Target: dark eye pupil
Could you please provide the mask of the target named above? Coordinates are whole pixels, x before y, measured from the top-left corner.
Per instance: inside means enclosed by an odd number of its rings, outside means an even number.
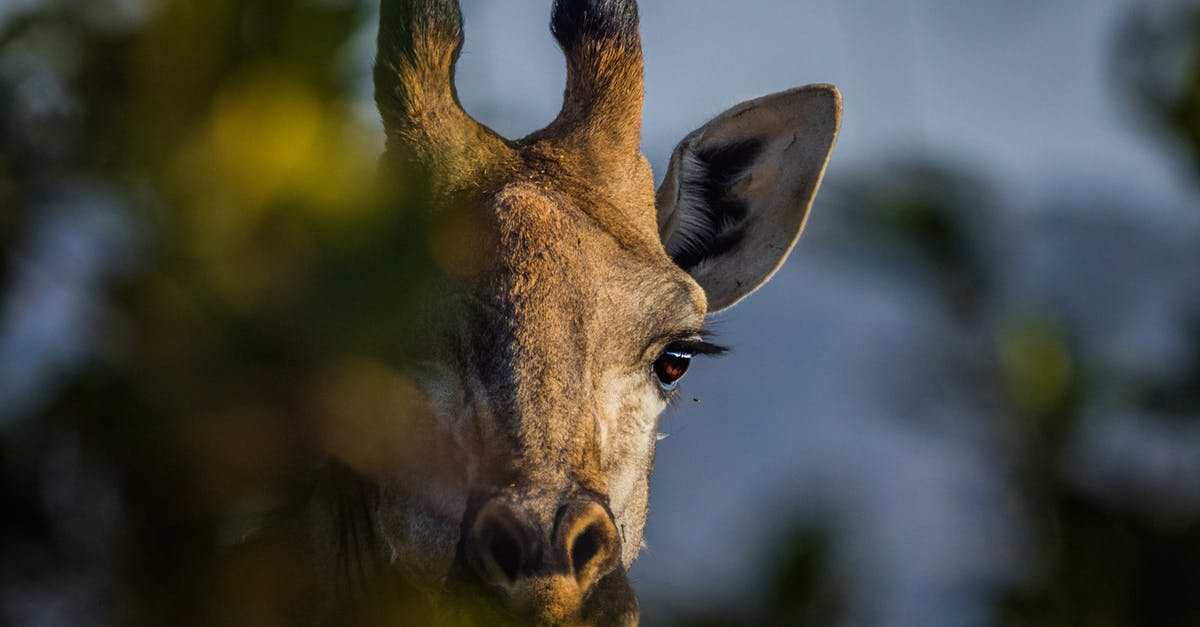
[[[676,351],[670,351],[665,352],[655,361],[654,366],[655,373],[660,382],[666,386],[670,386],[676,383],[687,371],[690,364],[691,355]]]

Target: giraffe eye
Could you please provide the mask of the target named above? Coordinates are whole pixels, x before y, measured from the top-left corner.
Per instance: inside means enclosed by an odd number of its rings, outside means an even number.
[[[654,374],[661,388],[666,391],[673,390],[677,385],[679,380],[687,373],[693,354],[673,346],[668,346],[666,350],[657,358],[653,365]]]

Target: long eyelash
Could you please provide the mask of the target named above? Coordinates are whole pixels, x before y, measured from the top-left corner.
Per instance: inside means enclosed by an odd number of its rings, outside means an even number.
[[[695,329],[677,333],[668,338],[668,346],[693,355],[720,356],[730,351],[728,347],[716,344],[706,340],[714,336],[712,331],[704,329]]]
[[[676,350],[692,355],[719,356],[728,352],[730,348],[693,338],[672,341],[668,346]]]

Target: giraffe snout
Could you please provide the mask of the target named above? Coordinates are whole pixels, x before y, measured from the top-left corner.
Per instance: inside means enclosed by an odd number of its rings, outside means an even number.
[[[481,507],[469,527],[462,546],[468,563],[482,582],[505,597],[506,605],[519,614],[526,615],[542,624],[577,624],[590,598],[606,578],[624,578],[623,573],[616,573],[620,565],[620,539],[612,517],[604,506],[593,499],[571,500],[553,509],[554,514],[543,525],[535,513],[539,508],[529,508],[510,499],[496,497]]]

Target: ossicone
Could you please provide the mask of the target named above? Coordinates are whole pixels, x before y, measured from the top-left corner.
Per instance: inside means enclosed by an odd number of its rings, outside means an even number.
[[[449,192],[470,186],[476,174],[501,156],[507,149],[503,140],[468,115],[459,102],[454,84],[454,71],[463,43],[462,15],[458,0],[381,0],[378,53],[374,70],[375,99],[385,126],[387,156],[425,168],[435,190]]]

